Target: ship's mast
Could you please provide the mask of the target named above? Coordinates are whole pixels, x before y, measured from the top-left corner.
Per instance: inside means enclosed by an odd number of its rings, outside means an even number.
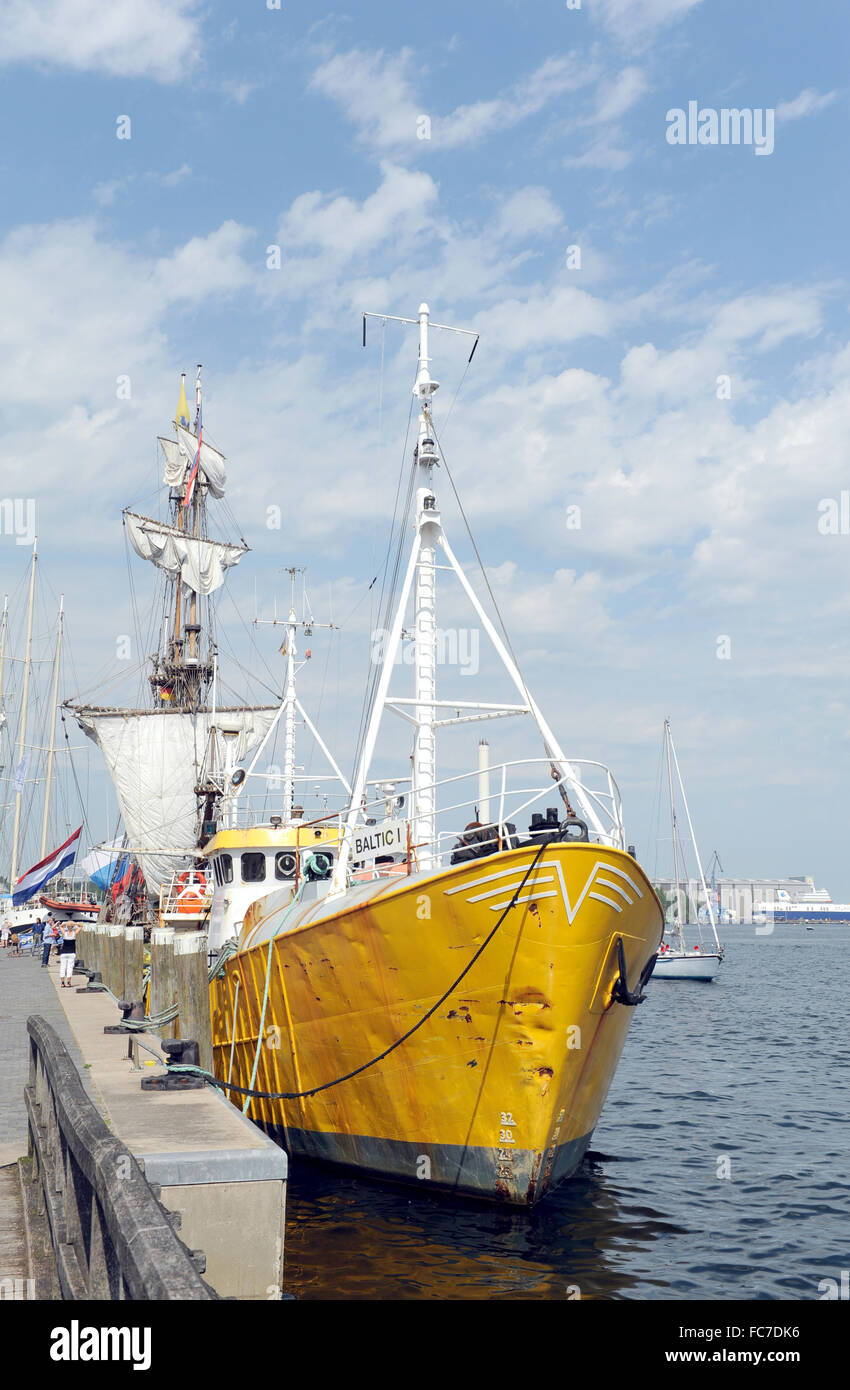
[[[51,717],[42,824],[40,859],[45,857],[46,850],[55,750],[55,732],[58,701],[58,688],[64,617],[64,594],[60,598],[57,628],[57,636],[55,652],[51,702]]]
[[[354,777],[352,797],[333,880],[333,893],[345,892],[354,832],[363,812],[369,770],[384,709],[389,709],[413,724],[411,843],[419,870],[427,871],[435,865],[436,819],[436,731],[438,727],[514,715],[530,715],[536,725],[562,795],[567,785],[590,828],[604,841],[624,843],[624,831],[618,819],[612,829],[606,829],[591,796],[585,791],[530,693],[515,662],[453,552],[443,529],[433,486],[433,472],[440,459],[432,420],[431,400],[439,384],[430,377],[429,330],[435,329],[474,337],[470,362],[478,341],[478,333],[431,322],[428,304],[421,304],[417,320],[367,312],[363,314],[363,340],[366,344],[366,321],[370,316],[419,326],[418,370],[413,392],[419,401],[418,440],[415,451],[417,492],[413,542],[388,637],[382,652],[382,668],[372,702]],[[521,704],[486,703],[464,700],[438,700],[436,694],[436,554],[438,546],[455,575],[521,699]],[[404,634],[403,621],[412,596],[414,607],[414,696],[389,698],[389,683]]]
[[[672,738],[673,733],[669,732],[670,745],[682,796],[682,800],[685,812],[698,869],[702,888],[708,910],[709,918],[716,945],[720,950],[720,943],[717,931],[714,905],[709,895],[702,864],[679,765]]]
[[[295,578],[297,571],[296,567],[289,567],[291,587],[291,598],[289,614],[286,626],[286,666],[284,734],[283,820],[286,825],[291,824],[294,802],[295,758],[296,674],[295,668],[296,650]]]
[[[414,594],[414,617],[415,729],[413,759],[413,784],[415,788],[412,831],[414,843],[420,846],[419,863],[423,870],[431,867],[431,848],[436,838],[436,640],[436,552],[440,534],[440,521],[433,489],[433,471],[439,460],[434,440],[431,419],[431,398],[440,385],[430,376],[429,335],[429,306],[423,302],[419,309],[419,362],[414,394],[420,402],[417,453],[417,527],[420,539]]]
[[[2,617],[0,621],[0,729],[5,721],[3,705],[3,696],[5,665],[5,654],[8,619],[8,598],[7,594],[4,598]]]
[[[284,695],[279,709],[247,771],[246,778],[253,776],[258,761],[281,718],[283,722],[284,739],[283,795],[282,808],[283,824],[292,824],[295,800],[295,784],[298,779],[295,759],[297,715],[301,717],[333,769],[333,780],[339,780],[350,796],[351,788],[313,723],[297,697],[297,674],[304,663],[297,664],[296,635],[300,627],[308,638],[315,627],[333,629],[334,623],[316,623],[312,616],[305,586],[303,596],[306,616],[299,621],[295,609],[295,591],[296,575],[306,572],[295,566],[287,566],[286,571],[290,576],[290,610],[285,624],[286,638],[281,650],[286,655],[286,671]],[[254,625],[280,625],[276,616],[272,619],[254,618]],[[232,814],[241,786],[231,801]],[[307,648],[305,660],[310,658],[311,652]]]
[[[187,641],[186,665],[193,668],[193,675],[199,674],[199,641],[201,628],[198,622],[198,594],[192,589],[190,601],[189,621],[185,626]],[[196,538],[199,534],[199,509],[202,490],[197,482],[193,489],[191,502],[192,514],[192,533]],[[198,364],[196,383],[196,398],[195,431],[198,436],[202,416],[201,364]],[[199,703],[200,689],[199,679],[195,684],[193,705]],[[186,511],[183,506],[180,511]]]
[[[37,538],[33,545],[29,591],[27,627],[22,695],[22,704],[19,736],[17,766],[20,767],[25,751],[31,656],[33,613],[36,569],[37,563]],[[13,892],[17,874],[20,825],[23,788],[16,793],[9,892]]]
[[[681,948],[684,950],[683,919],[683,908],[680,877],[679,873],[677,825],[676,819],[671,748],[671,732],[669,719],[665,719],[664,728],[670,802],[673,859],[673,870],[676,887],[677,917],[677,932]]]
[[[209,654],[202,659],[201,646],[202,627],[199,594],[189,587],[185,595],[182,579],[178,576],[174,581],[173,612],[165,631],[163,648],[156,660],[151,682],[159,703],[167,699],[174,708],[195,710],[202,706],[213,675]],[[194,481],[171,489],[170,497],[172,508],[171,524],[180,532],[202,539],[206,536],[206,512],[205,489],[199,469]],[[198,364],[196,380],[196,405],[193,437],[200,452],[202,439],[202,399],[201,364]],[[181,402],[184,398],[185,385],[181,384]],[[181,374],[181,383],[185,382],[185,374]],[[191,470],[195,459],[189,461]],[[188,421],[184,422],[188,433]]]

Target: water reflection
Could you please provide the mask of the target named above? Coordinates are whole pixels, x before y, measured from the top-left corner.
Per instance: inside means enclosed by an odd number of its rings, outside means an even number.
[[[610,1162],[591,1153],[573,1180],[530,1211],[457,1201],[303,1166],[293,1177],[288,1194],[287,1290],[298,1298],[333,1299],[567,1299],[576,1285],[583,1299],[632,1298],[639,1279],[623,1265],[629,1254],[680,1230],[651,1205],[635,1205],[604,1170]]]

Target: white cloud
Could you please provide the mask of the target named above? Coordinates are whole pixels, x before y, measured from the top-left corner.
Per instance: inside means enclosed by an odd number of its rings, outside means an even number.
[[[621,71],[616,77],[602,81],[599,88],[596,121],[605,122],[617,120],[629,110],[648,91],[648,83],[645,73],[637,67],[631,66]]]
[[[31,63],[68,68],[80,72],[101,72],[111,76],[144,77],[163,82],[172,82],[184,77],[197,62],[200,33],[199,21],[195,16],[199,0],[42,0],[38,5],[29,0],[0,0],[0,64]]]
[[[139,383],[159,360],[165,317],[171,305],[227,293],[248,283],[251,271],[239,254],[250,232],[229,221],[205,237],[197,237],[156,260],[102,237],[95,220],[81,219],[42,225],[18,226],[0,245],[0,296],[6,308],[0,322],[0,375],[3,399],[11,409],[41,402],[48,417],[61,419],[74,407],[83,407],[89,416],[107,407],[115,411],[115,379],[120,374],[138,375]]]
[[[654,31],[676,22],[683,18],[699,4],[702,0],[584,0],[592,17],[598,19],[608,30],[623,40],[631,40],[649,35]]]
[[[412,151],[428,143],[443,148],[457,148],[475,145],[493,133],[508,129],[537,113],[560,96],[586,86],[595,76],[595,68],[575,56],[547,58],[535,71],[495,97],[460,106],[444,117],[433,110],[414,82],[415,56],[408,48],[396,54],[355,49],[328,59],[313,74],[310,87],[335,101],[358,130],[360,140],[381,152],[407,147]],[[429,142],[416,133],[421,116],[428,116],[431,125]]]
[[[192,175],[192,168],[185,162],[176,169],[166,174],[161,176],[159,180],[164,188],[171,188],[176,186]]]
[[[537,186],[530,186],[516,191],[502,200],[494,233],[499,239],[510,240],[524,239],[552,231],[563,222],[563,215],[556,205],[547,189]]]
[[[545,344],[553,346],[570,342],[585,336],[604,336],[611,332],[618,316],[613,306],[570,284],[532,290],[522,297],[502,299],[497,305],[477,315],[475,324],[491,343],[493,352],[516,354]]]
[[[405,221],[415,219],[420,225],[437,199],[437,187],[429,174],[410,171],[385,162],[382,166],[382,181],[378,188],[359,204],[347,196],[329,197],[317,191],[299,195],[281,220],[279,234],[283,249],[313,247],[320,251],[329,251],[342,261],[373,250],[393,235]]]
[[[593,141],[583,154],[575,156],[569,155],[564,158],[563,163],[566,168],[600,168],[615,172],[624,169],[631,161],[631,155],[617,145],[617,135],[608,133]]]
[[[175,252],[157,262],[150,281],[162,302],[199,301],[209,294],[224,296],[249,284],[256,273],[243,259],[242,250],[251,235],[250,230],[229,219],[211,234],[192,238]]]
[[[823,95],[813,89],[803,89],[796,98],[788,102],[780,103],[775,110],[776,119],[787,121],[818,113],[834,102],[838,93],[834,90]]]
[[[341,107],[349,120],[360,129],[361,136],[381,151],[416,139],[416,124],[422,108],[413,97],[411,75],[415,54],[408,48],[395,55],[387,55],[381,50],[370,53],[359,48],[335,55],[320,65],[309,82],[311,89],[331,98]]]

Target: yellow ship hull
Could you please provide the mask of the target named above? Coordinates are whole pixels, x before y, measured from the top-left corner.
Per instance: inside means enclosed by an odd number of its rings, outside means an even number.
[[[430,874],[360,885],[337,899],[290,905],[282,892],[258,901],[246,919],[239,950],[210,986],[216,1075],[248,1088],[262,1026],[255,1090],[306,1093],[352,1072],[350,1079],[295,1099],[252,1099],[247,1114],[297,1157],[326,1161],[387,1179],[413,1182],[464,1195],[530,1206],[572,1173],[580,1163],[604,1103],[634,1011],[613,997],[619,974],[618,940],[622,941],[629,990],[634,991],[662,940],[663,915],[653,889],[633,858],[616,849],[586,843],[548,845],[523,884],[537,851],[526,846]],[[493,932],[492,936],[448,998],[428,1015]]]

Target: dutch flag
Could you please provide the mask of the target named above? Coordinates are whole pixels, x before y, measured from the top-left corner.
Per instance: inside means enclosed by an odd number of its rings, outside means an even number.
[[[13,888],[13,906],[18,907],[27,901],[51,879],[74,861],[77,851],[82,825],[63,844],[44,859],[32,867],[17,880]]]

